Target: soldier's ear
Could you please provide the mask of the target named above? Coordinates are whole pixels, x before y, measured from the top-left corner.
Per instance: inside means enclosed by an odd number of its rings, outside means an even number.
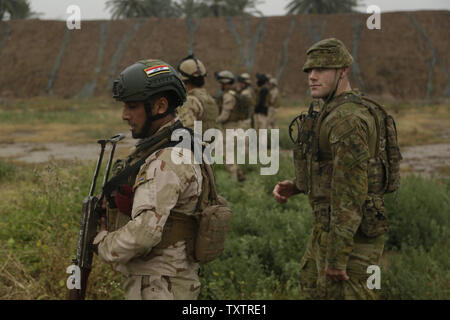
[[[345,67],[340,70],[342,70],[341,74],[340,79],[343,79],[347,77],[350,69],[349,67]]]
[[[154,107],[155,115],[164,113],[167,111],[169,107],[169,103],[167,98],[163,96],[162,96],[155,102]]]

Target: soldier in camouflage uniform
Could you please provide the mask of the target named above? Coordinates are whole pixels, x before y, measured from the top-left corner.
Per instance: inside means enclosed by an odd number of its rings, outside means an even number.
[[[171,134],[174,129],[182,127],[176,116],[176,108],[184,103],[186,96],[185,88],[175,69],[163,61],[157,60],[138,61],[124,70],[114,84],[114,98],[124,103],[122,119],[128,122],[133,137],[140,139],[133,153],[124,160],[120,160],[115,163],[113,170],[115,177],[125,174],[128,184],[118,185],[113,194],[108,194],[107,219],[103,218],[100,231],[94,240],[94,246],[100,258],[106,262],[114,264],[115,269],[123,274],[126,299],[196,299],[199,293],[198,265],[191,257],[190,252],[194,216],[196,212],[197,201],[202,191],[202,178],[201,169],[198,164],[176,164],[183,156],[183,150],[170,141]],[[137,168],[129,174],[127,168]]]
[[[255,129],[267,129],[267,122],[269,95],[268,83],[269,79],[266,74],[256,73],[257,81],[257,96],[255,110]]]
[[[244,73],[239,75],[237,79],[238,83],[238,92],[240,96],[242,103],[248,104],[249,114],[249,119],[244,121],[243,125],[243,129],[246,129],[250,127],[254,127],[254,120],[253,118],[254,114],[254,110],[256,103],[256,94],[254,90],[251,85],[251,78],[248,73]]]
[[[177,68],[178,72],[186,87],[187,93],[187,101],[178,110],[178,115],[184,126],[189,128],[194,129],[194,121],[202,121],[202,134],[210,128],[215,128],[219,110],[215,101],[203,87],[205,83],[205,78],[207,75],[207,71],[203,63],[192,55],[182,59]]]
[[[218,101],[220,113],[216,121],[222,125],[224,144],[223,148],[225,157],[226,147],[225,143],[226,139],[226,129],[236,129],[245,127],[248,114],[244,115],[239,113],[238,106],[238,95],[233,86],[235,81],[235,75],[230,71],[225,70],[215,73],[216,79],[220,84],[222,91],[222,96],[218,98]],[[237,163],[229,164],[224,163],[225,167],[239,182],[245,180],[245,174]]]
[[[280,99],[279,94],[278,83],[277,79],[273,78],[270,78],[269,83],[269,92],[268,107],[268,111],[267,120],[268,128],[271,129],[275,128],[275,123],[277,110],[280,106]]]
[[[294,153],[294,159],[296,178],[277,183],[273,191],[274,197],[280,203],[285,203],[290,196],[300,193],[307,194],[315,216],[315,224],[301,264],[301,285],[303,298],[312,299],[376,299],[375,291],[367,288],[367,268],[371,265],[379,265],[383,250],[387,221],[384,208],[383,194],[387,192],[386,169],[384,160],[386,155],[384,135],[385,129],[381,109],[370,103],[357,92],[351,88],[348,79],[349,68],[354,60],[341,41],[332,38],[323,40],[313,45],[307,52],[307,58],[303,70],[307,72],[312,98],[325,100],[321,110],[315,112],[312,105],[308,114],[303,116]]]

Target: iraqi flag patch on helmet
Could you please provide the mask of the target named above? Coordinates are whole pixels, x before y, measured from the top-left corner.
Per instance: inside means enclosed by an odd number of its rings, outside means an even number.
[[[149,78],[150,77],[163,73],[171,72],[169,66],[165,65],[157,65],[159,66],[155,66],[144,69],[144,70]]]

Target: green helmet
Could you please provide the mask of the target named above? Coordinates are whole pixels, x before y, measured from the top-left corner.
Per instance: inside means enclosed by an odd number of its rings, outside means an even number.
[[[186,99],[186,89],[176,70],[173,67],[161,60],[150,59],[136,62],[121,72],[118,79],[114,81],[113,90],[113,98],[119,101],[128,102],[147,101],[152,95],[166,91],[172,91],[176,99],[174,107],[175,108],[183,104]]]
[[[343,43],[339,40],[335,38],[328,38],[320,41],[312,45],[307,51],[307,58],[305,63],[303,67],[303,71],[306,72],[313,68],[341,68],[349,66],[353,63],[353,58]]]

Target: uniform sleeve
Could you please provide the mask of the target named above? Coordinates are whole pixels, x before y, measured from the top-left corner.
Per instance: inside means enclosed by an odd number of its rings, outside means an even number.
[[[176,173],[167,166],[164,160],[156,159],[143,165],[136,179],[134,201],[133,199],[132,219],[124,226],[116,231],[98,236],[98,256],[107,262],[112,262],[125,263],[135,257],[147,255],[153,247],[161,241],[162,231],[171,210],[176,204],[182,189],[182,183]]]
[[[188,95],[186,101],[178,110],[178,116],[180,120],[185,127],[193,129],[194,127],[194,121],[199,120],[203,116],[204,110],[203,106],[197,98]]]
[[[236,103],[236,99],[232,94],[226,93],[225,93],[223,97],[223,102],[222,109],[221,113],[217,119],[217,123],[222,123],[226,122],[229,118],[232,111]]]
[[[362,207],[368,191],[367,162],[370,156],[368,144],[369,130],[365,122],[359,118],[351,115],[339,120],[336,124],[331,127],[328,135],[332,151],[333,163],[333,173],[331,187],[331,206],[330,231],[328,236],[327,257],[328,264],[331,268],[345,270],[349,256],[353,248],[353,238],[361,222],[362,216]]]

